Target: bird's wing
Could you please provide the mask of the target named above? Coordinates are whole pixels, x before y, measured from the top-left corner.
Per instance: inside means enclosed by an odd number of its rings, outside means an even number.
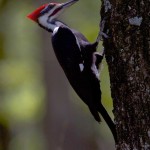
[[[94,116],[97,121],[100,121],[100,118],[98,114],[97,107],[96,105],[99,104],[100,99],[99,82],[98,80],[92,72],[91,69],[86,68],[85,65],[85,61],[83,64],[84,59],[81,54],[80,43],[78,43],[79,39],[69,28],[65,27],[61,26],[63,27],[59,27],[55,33],[52,37],[52,44],[56,55],[58,60],[66,75],[70,83],[76,92],[83,101],[88,105],[91,112]],[[83,70],[81,70],[80,66],[82,63]]]
[[[70,30],[73,32],[77,39],[81,40],[85,42],[88,42],[87,38],[81,33],[73,29]]]
[[[79,45],[77,42],[77,39],[70,29],[66,27],[62,26],[60,27],[59,27],[55,33],[55,34],[52,35],[52,42],[53,48],[55,52],[57,58],[60,64],[68,78],[76,78],[76,76],[80,74],[80,65],[82,62],[83,61],[82,58]],[[69,79],[72,80],[74,79]]]

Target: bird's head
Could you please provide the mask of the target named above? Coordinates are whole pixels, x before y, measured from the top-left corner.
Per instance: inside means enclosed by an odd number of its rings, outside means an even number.
[[[71,0],[71,1],[63,3],[51,3],[45,4],[41,6],[27,16],[30,19],[36,22],[41,26],[49,30],[50,30],[54,31],[53,30],[56,26],[55,21],[54,21],[65,9],[66,8],[72,5],[78,1],[79,0]]]

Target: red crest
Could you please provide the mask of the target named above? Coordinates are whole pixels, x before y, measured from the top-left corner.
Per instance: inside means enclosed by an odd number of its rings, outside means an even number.
[[[28,15],[27,16],[28,18],[34,21],[37,21],[37,17],[38,19],[40,12],[49,4],[45,4],[41,6],[34,11]]]

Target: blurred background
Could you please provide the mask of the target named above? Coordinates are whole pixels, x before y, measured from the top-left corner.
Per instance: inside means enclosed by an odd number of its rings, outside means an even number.
[[[42,29],[36,24],[26,18],[26,15],[42,4],[51,1],[45,0],[0,0],[0,150],[114,150],[114,142],[110,131],[103,120],[101,124],[98,124],[90,113],[87,107],[79,98],[75,93],[69,84],[65,76],[56,59],[51,46],[51,38],[49,33]],[[99,29],[99,20],[100,0],[81,0],[62,14],[60,19],[70,26],[80,31],[92,42],[96,39]],[[112,117],[112,104],[110,94],[110,89],[108,71],[105,61],[103,61],[103,67],[101,75],[102,97],[104,105]],[[62,0],[55,0],[55,2],[65,2]],[[98,50],[101,50],[101,42]]]

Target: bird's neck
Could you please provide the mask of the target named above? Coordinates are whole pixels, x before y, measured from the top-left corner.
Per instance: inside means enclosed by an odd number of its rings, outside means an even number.
[[[45,18],[47,17],[43,17],[39,18],[38,22],[40,26],[50,32],[53,32],[55,28],[57,28],[61,26],[66,26],[67,28],[67,25],[60,21],[55,19],[56,20],[49,20]]]
[[[58,27],[63,26],[68,27],[65,23],[59,20],[54,20],[56,26]]]

